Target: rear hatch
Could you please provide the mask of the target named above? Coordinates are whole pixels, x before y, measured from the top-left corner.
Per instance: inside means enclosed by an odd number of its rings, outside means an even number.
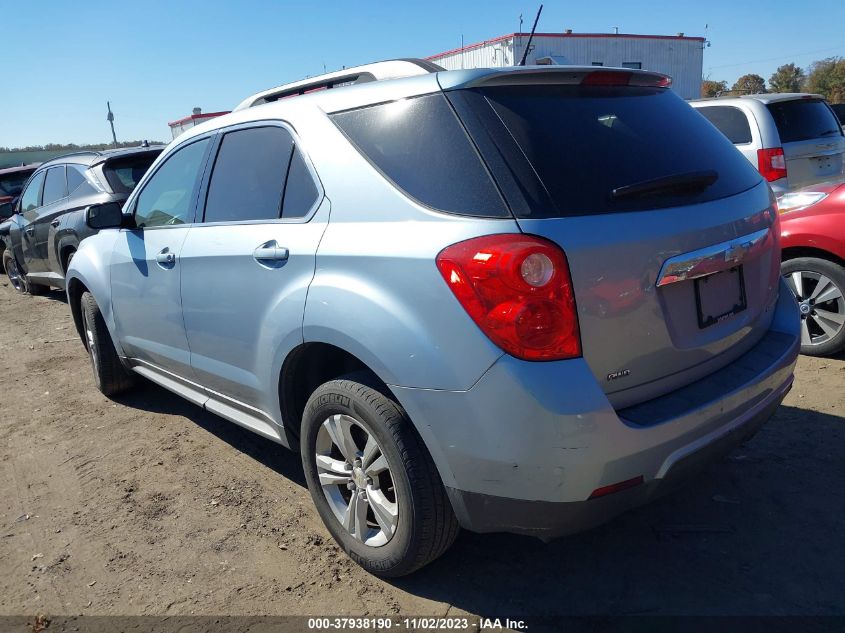
[[[106,159],[102,166],[102,173],[113,193],[129,195],[161,152],[163,148],[156,148],[146,151],[140,151],[120,155]]]
[[[578,312],[584,358],[615,406],[624,407],[665,393],[719,369],[751,347],[767,331],[778,286],[779,248],[771,195],[760,175],[726,138],[668,88],[662,87],[659,74],[591,71],[533,75],[527,70],[447,93],[492,172],[523,231],[550,239],[562,247],[569,261]]]
[[[843,176],[843,157],[845,153],[845,137],[838,119],[825,101],[821,98],[805,96],[800,98],[773,102],[766,105],[776,125],[786,160],[788,187],[794,189]]]

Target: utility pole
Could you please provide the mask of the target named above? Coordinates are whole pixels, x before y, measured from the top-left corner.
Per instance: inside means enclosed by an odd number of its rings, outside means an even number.
[[[107,119],[110,123],[113,140],[114,147],[117,148],[117,143],[115,131],[114,126],[114,116],[111,110],[110,106],[110,102],[107,101],[107,108],[108,110]]]

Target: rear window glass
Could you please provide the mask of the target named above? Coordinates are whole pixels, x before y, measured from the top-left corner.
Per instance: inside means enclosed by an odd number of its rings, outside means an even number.
[[[158,155],[157,152],[140,154],[108,161],[102,169],[113,192],[127,194],[132,192]]]
[[[658,88],[553,85],[492,87],[478,90],[499,116],[540,178],[551,199],[551,204],[534,205],[528,210],[513,209],[519,217],[556,217],[640,210],[700,203],[729,196],[751,188],[760,182],[760,175],[726,138],[672,91]],[[716,174],[717,178],[710,186],[692,191],[665,190],[647,195],[613,197],[614,189],[656,180],[704,172]],[[514,165],[525,158],[518,156],[506,157]]]
[[[439,93],[333,114],[332,119],[366,158],[387,178],[412,198],[431,208],[464,215],[490,217],[504,217],[509,215],[497,190],[473,146],[443,94]]]
[[[824,137],[842,135],[842,131],[839,123],[825,102],[819,99],[802,99],[772,103],[767,106],[774,119],[782,143],[787,143],[814,139]]]
[[[730,106],[712,106],[699,108],[696,110],[707,119],[715,126],[734,144],[745,144],[752,142],[752,136],[748,119],[743,111],[738,108]]]
[[[82,168],[71,165],[67,165],[67,184],[68,194],[72,194],[81,185],[86,182],[85,177],[81,170]]]
[[[0,196],[7,196],[16,197],[20,195],[26,182],[31,175],[33,171],[23,171],[0,175]]]
[[[319,192],[315,183],[307,167],[300,150],[296,148],[292,157],[284,192],[283,218],[296,218],[305,216],[318,200]]]

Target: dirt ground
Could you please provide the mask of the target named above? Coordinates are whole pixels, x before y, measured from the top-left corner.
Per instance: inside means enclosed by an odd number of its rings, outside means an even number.
[[[845,360],[800,358],[795,387],[779,411],[754,440],[708,470],[686,489],[593,531],[547,544],[523,536],[463,534],[443,558],[411,577],[387,583],[362,572],[335,547],[312,506],[297,456],[148,383],[112,402],[95,390],[84,348],[77,337],[62,292],[39,298],[17,295],[7,283],[0,286],[0,346],[3,356],[0,403],[0,614],[255,614],[454,615],[462,613],[504,617],[595,614],[765,614],[770,615],[845,614],[843,511],[845,507]]]

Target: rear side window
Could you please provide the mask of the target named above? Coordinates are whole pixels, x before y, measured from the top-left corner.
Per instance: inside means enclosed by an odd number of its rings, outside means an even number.
[[[730,106],[710,106],[706,107],[697,108],[697,111],[707,119],[734,144],[745,144],[752,142],[752,135],[748,119],[743,111],[738,108]]]
[[[158,155],[158,153],[152,152],[110,160],[104,165],[103,170],[110,187],[114,193],[128,194],[132,192]]]
[[[504,158],[511,170],[523,180],[533,172],[521,168],[521,162],[527,158],[548,194],[549,202],[532,203],[528,209],[513,209],[518,217],[539,218],[571,216],[643,210],[700,203],[733,195],[753,187],[760,182],[761,176],[724,136],[670,90],[660,88],[562,85],[492,87],[468,91],[463,96],[451,94],[449,98],[463,98],[475,108],[493,108],[519,147]],[[616,197],[613,190],[684,176],[715,172],[716,180],[707,187],[653,191],[647,195]],[[523,184],[526,190],[534,188]]]
[[[73,165],[67,165],[67,186],[68,194],[74,193],[79,186],[86,182],[82,169]]]
[[[50,168],[47,173],[44,185],[42,205],[47,205],[67,196],[67,191],[65,171],[65,167],[63,166]]]
[[[40,197],[42,184],[43,184],[46,172],[43,171],[39,173],[32,179],[22,195],[21,200],[21,211],[24,212],[32,210],[40,206]]]
[[[774,119],[782,143],[801,141],[831,136],[842,136],[842,131],[838,121],[825,102],[819,99],[799,99],[772,103],[767,106]]]
[[[293,148],[293,139],[285,129],[275,126],[243,129],[226,133],[221,142],[209,184],[204,217],[204,222],[226,222],[252,220],[280,219],[283,191]]]
[[[296,148],[292,156],[285,187],[282,218],[296,218],[306,216],[318,199],[319,191],[307,166],[300,150]]]
[[[488,217],[507,217],[509,213],[472,144],[443,94],[439,93],[334,114],[331,118],[366,158],[388,179],[412,198],[431,208],[464,215]]]

